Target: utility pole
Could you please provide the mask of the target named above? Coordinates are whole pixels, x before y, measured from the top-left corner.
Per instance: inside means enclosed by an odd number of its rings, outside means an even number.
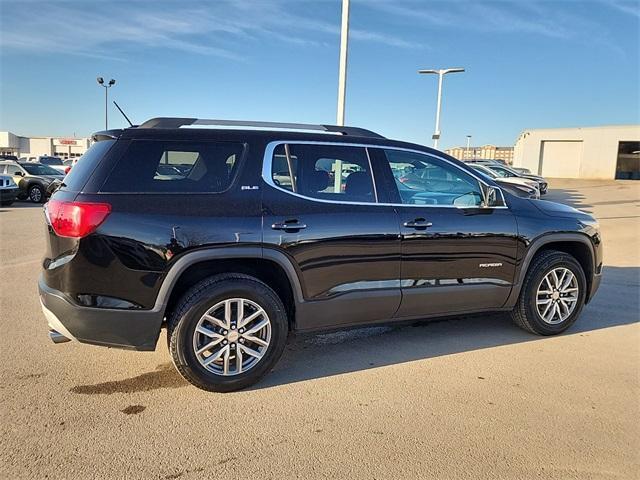
[[[471,135],[468,135],[466,136],[467,140],[465,156],[465,159],[469,159],[469,155],[470,141],[472,137]]]
[[[437,105],[436,112],[435,129],[432,138],[434,141],[434,148],[438,149],[438,142],[441,136],[440,129],[440,119],[442,96],[442,91],[443,79],[446,74],[453,73],[463,72],[466,70],[463,68],[448,68],[450,69],[427,70],[419,70],[418,73],[421,74],[438,74],[438,86]]]

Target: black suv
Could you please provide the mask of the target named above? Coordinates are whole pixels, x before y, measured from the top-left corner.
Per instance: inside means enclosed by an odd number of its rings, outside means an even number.
[[[572,324],[599,287],[602,267],[602,248],[598,224],[593,217],[565,205],[513,196],[463,163],[431,148],[388,139],[369,131],[353,127],[202,120],[183,118],[157,118],[135,127],[94,134],[95,142],[45,207],[49,243],[38,288],[52,339],[154,351],[161,328],[166,325],[170,352],[177,369],[191,383],[206,390],[231,391],[251,385],[273,367],[283,351],[289,330],[312,331],[489,311],[508,311],[518,325],[535,334],[550,335],[562,332]],[[407,186],[398,179],[409,174],[423,180]]]

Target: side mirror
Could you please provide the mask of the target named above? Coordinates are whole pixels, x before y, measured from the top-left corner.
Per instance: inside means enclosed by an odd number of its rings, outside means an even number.
[[[483,203],[483,207],[488,208],[500,206],[504,206],[503,196],[502,195],[498,188],[489,185],[485,185],[483,188],[484,199]]]
[[[18,170],[15,174],[16,176],[20,176],[20,177],[24,176],[23,172],[19,171]]]

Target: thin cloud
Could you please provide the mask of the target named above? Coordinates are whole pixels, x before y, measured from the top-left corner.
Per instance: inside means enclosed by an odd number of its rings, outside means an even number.
[[[222,1],[207,3],[163,1],[154,2],[138,1],[117,4],[105,14],[100,3],[64,1],[43,3],[31,2],[4,2],[1,24],[0,47],[4,53],[23,52],[47,53],[51,52],[116,59],[125,57],[124,52],[142,48],[161,48],[242,61],[251,55],[251,50],[246,48],[247,43],[253,41],[274,41],[312,48],[324,48],[335,42],[339,32],[339,7],[335,24],[329,22],[291,13],[292,6],[299,6],[299,2],[273,1]],[[373,42],[396,48],[423,48],[420,44],[383,32],[353,28],[350,36],[356,41]],[[69,18],[74,22],[70,27]]]

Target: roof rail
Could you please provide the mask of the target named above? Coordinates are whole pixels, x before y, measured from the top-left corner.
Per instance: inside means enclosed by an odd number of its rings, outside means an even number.
[[[287,130],[313,130],[331,133],[364,137],[385,138],[381,135],[363,128],[343,126],[314,124],[291,123],[275,122],[230,120],[200,119],[192,118],[156,117],[146,121],[137,128],[145,128],[172,129],[184,126],[210,125],[215,126],[240,127],[271,128]]]

